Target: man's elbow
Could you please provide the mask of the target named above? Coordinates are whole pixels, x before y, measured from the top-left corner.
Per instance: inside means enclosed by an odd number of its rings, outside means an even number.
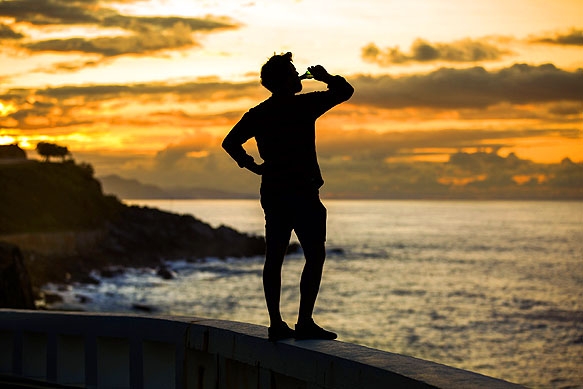
[[[346,101],[350,99],[354,93],[354,87],[347,82],[343,89],[343,101]]]
[[[221,146],[228,154],[230,149],[231,151],[232,147],[232,141],[231,143],[227,136],[223,141],[222,140]]]
[[[346,100],[350,99],[353,95],[355,90],[353,86],[351,84],[347,84],[347,96]]]

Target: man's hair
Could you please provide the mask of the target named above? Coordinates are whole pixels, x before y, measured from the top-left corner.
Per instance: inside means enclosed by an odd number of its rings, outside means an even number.
[[[289,65],[292,61],[292,52],[286,52],[288,53],[277,55],[275,54],[262,66],[260,75],[261,79],[261,84],[272,93],[280,89],[285,81],[285,77],[289,70]]]

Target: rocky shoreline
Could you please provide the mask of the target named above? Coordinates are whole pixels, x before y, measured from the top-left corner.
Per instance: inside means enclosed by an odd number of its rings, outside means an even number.
[[[49,283],[65,287],[74,283],[99,283],[94,274],[104,277],[122,272],[129,268],[143,268],[154,269],[160,277],[168,279],[173,277],[172,271],[164,265],[171,260],[201,261],[210,257],[219,259],[261,256],[265,253],[264,237],[245,234],[226,226],[216,228],[190,215],[179,215],[151,208],[126,205],[114,196],[104,195],[100,182],[93,177],[93,167],[87,164],[76,164],[72,159],[59,163],[25,161],[0,167],[0,246],[0,279],[7,282],[0,282],[0,306],[30,307],[30,297],[26,302],[9,301],[18,299],[12,289],[19,287],[11,281],[19,280],[28,293],[32,287],[35,299],[42,302],[42,289]]]
[[[50,305],[51,301],[58,300],[58,296],[46,296],[41,292],[44,285],[50,283],[64,285],[75,283],[100,283],[92,274],[96,272],[102,277],[110,277],[123,273],[126,268],[153,268],[162,279],[173,279],[173,272],[165,266],[166,261],[178,260],[201,261],[210,257],[222,259],[259,256],[265,253],[264,237],[245,234],[226,226],[214,228],[190,215],[179,215],[152,208],[132,206],[127,206],[118,214],[116,218],[108,223],[92,244],[79,250],[74,254],[45,253],[40,253],[33,247],[20,247],[37,301],[42,306]],[[291,246],[289,251],[298,250],[297,246]]]

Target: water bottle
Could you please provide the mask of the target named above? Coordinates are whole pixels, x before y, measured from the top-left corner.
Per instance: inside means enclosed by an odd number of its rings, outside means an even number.
[[[301,80],[308,79],[312,79],[314,78],[312,74],[311,74],[308,69],[303,75],[299,76],[300,81]]]

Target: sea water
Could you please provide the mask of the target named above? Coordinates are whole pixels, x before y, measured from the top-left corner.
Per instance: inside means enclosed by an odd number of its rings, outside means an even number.
[[[404,201],[324,200],[328,211],[327,258],[323,280],[315,311],[315,319],[323,326],[339,333],[340,340],[425,359],[489,375],[536,388],[583,387],[583,202],[473,201]],[[96,311],[130,311],[132,306],[151,307],[157,313],[224,319],[268,325],[261,280],[263,257],[221,260],[211,258],[199,263],[176,260],[168,264],[177,275],[174,280],[162,280],[153,269],[134,269],[113,278],[103,278],[100,285],[75,285],[65,293],[65,302],[60,306]],[[126,203],[148,206],[183,214],[191,214],[215,227],[224,224],[249,234],[263,234],[265,224],[258,200],[133,200]],[[295,324],[299,297],[298,284],[304,258],[301,253],[288,256],[283,268],[282,313],[288,323]]]

